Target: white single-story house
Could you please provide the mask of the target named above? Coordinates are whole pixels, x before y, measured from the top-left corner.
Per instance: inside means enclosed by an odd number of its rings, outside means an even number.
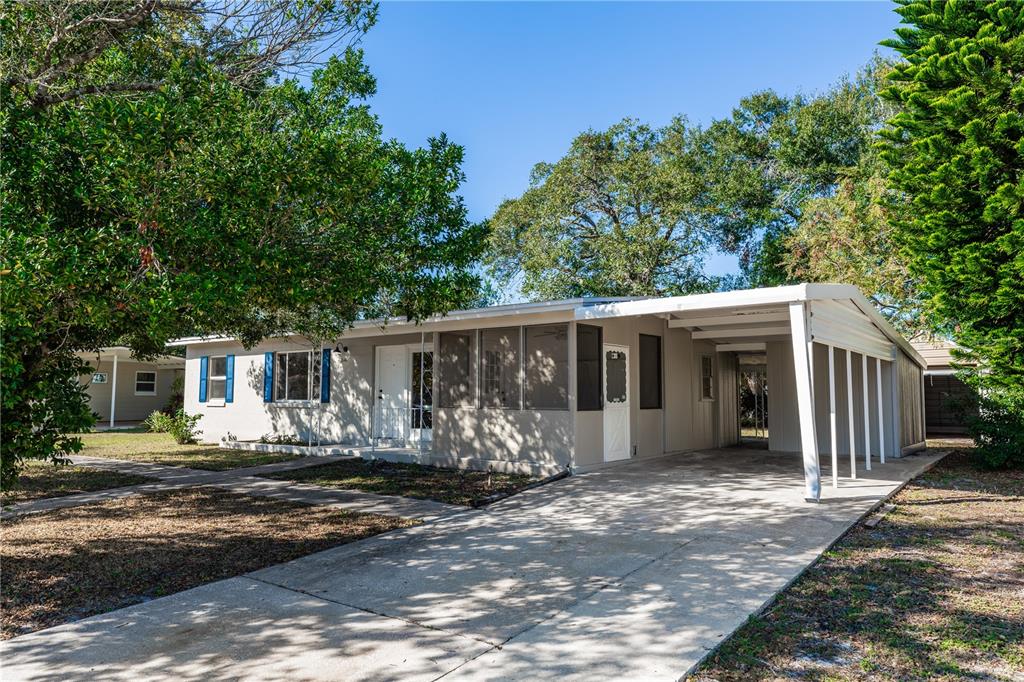
[[[762,355],[772,399],[768,402],[768,448],[773,451],[802,453],[807,499],[820,498],[820,455],[830,454],[835,485],[841,464],[844,474],[924,447],[923,359],[854,286],[832,284],[800,285],[663,298],[625,299],[580,299],[508,305],[455,312],[416,323],[400,320],[358,322],[340,338],[324,345],[293,336],[269,339],[248,350],[231,338],[185,338],[171,344],[186,347],[185,408],[204,417],[199,424],[205,440],[253,441],[267,435],[292,436],[311,443],[391,455],[442,465],[539,473],[585,469],[619,461],[734,445],[740,441],[738,398],[741,356]]]
[[[183,377],[185,369],[185,358],[171,355],[162,355],[150,361],[141,361],[132,357],[131,350],[125,347],[104,347],[97,353],[81,352],[77,355],[91,365],[92,372],[79,378],[86,386],[92,411],[99,415],[99,425],[114,428],[119,424],[127,425],[144,420],[154,411],[164,409],[171,398],[175,381]]]
[[[974,391],[957,376],[957,370],[954,366],[953,350],[958,347],[954,342],[942,339],[918,339],[911,342],[927,363],[924,372],[924,391],[926,426],[926,433],[937,435],[953,435],[966,434],[968,430],[962,405],[970,404]]]

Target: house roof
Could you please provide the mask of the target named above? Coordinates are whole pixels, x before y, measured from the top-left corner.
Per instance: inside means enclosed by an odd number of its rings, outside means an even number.
[[[79,352],[75,354],[88,362],[95,361],[112,361],[115,355],[119,362],[128,361],[156,365],[162,367],[168,367],[185,368],[185,358],[173,355],[159,355],[152,359],[146,360],[140,360],[134,357],[130,348],[123,346],[102,347],[98,352]]]
[[[908,341],[899,334],[855,286],[840,284],[800,284],[787,286],[658,298],[624,297],[598,297],[522,303],[456,311],[417,322],[400,319],[358,321],[341,336],[350,338],[418,332],[432,332],[465,328],[470,321],[476,326],[499,326],[575,320],[582,321],[645,315],[654,315],[667,320],[670,327],[683,327],[691,330],[695,339],[713,340],[723,350],[748,351],[771,340],[789,338],[789,303],[811,302],[812,334],[814,340],[889,359],[889,344],[895,344],[923,368],[927,363]],[[176,346],[231,341],[229,336],[181,338],[168,345]]]

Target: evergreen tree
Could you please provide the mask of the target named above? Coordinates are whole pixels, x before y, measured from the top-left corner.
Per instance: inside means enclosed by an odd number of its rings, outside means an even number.
[[[954,338],[984,370],[970,375],[982,394],[981,420],[975,433],[990,464],[1024,463],[1024,157],[1024,4],[1014,0],[971,2],[898,0],[903,25],[886,44],[899,52],[905,61],[895,67],[884,96],[902,108],[885,131],[884,157],[892,169],[889,182],[909,196],[911,208],[896,221],[894,236],[919,284],[927,315],[935,331]]]

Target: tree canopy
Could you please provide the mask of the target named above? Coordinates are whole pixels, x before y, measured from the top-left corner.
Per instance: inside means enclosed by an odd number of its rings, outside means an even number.
[[[994,460],[1024,462],[1024,163],[1024,5],[1013,0],[938,3],[919,0],[902,0],[898,10],[904,24],[886,44],[898,51],[904,60],[896,65],[883,96],[900,106],[885,132],[884,158],[891,167],[890,182],[909,197],[910,207],[894,220],[895,236],[912,274],[917,277],[927,319],[934,331],[953,337],[985,370],[971,375],[981,389],[988,426],[979,434]]]
[[[604,131],[585,131],[574,140],[567,155],[556,163],[538,163],[533,169],[530,188],[519,198],[502,202],[491,221],[488,261],[491,273],[504,283],[519,278],[522,293],[540,299],[603,295],[669,295],[706,290],[714,284],[702,274],[701,259],[710,245],[703,231],[696,202],[701,187],[692,164],[693,132],[680,118],[661,130],[626,120]]]
[[[86,367],[73,354],[123,342],[143,357],[160,351],[169,338],[189,334],[230,334],[248,344],[285,330],[324,339],[336,335],[358,318],[395,314],[418,318],[460,306],[478,292],[473,267],[483,241],[483,227],[469,223],[457,190],[462,180],[462,149],[440,135],[418,150],[386,139],[364,101],[376,88],[358,50],[350,46],[315,71],[307,87],[294,80],[275,80],[279,43],[261,47],[236,33],[252,29],[245,21],[206,40],[197,39],[218,22],[217,13],[180,14],[175,7],[204,8],[196,3],[139,2],[148,13],[117,40],[101,30],[86,33],[72,27],[90,23],[92,3],[6,5],[0,25],[5,63],[30,62],[18,73],[47,73],[46,60],[74,62],[64,77],[41,84],[21,76],[4,79],[0,115],[4,151],[0,158],[0,274],[2,278],[3,486],[9,486],[22,458],[60,458],[80,447],[70,434],[88,428],[92,421],[77,377]],[[375,7],[367,4],[318,2],[301,5],[336,12],[336,32],[358,36],[371,21]],[[300,54],[310,54],[303,43],[321,34],[296,30],[287,41]],[[278,28],[296,20],[286,4],[277,3],[277,24]],[[47,56],[49,45],[79,35],[64,53]],[[109,87],[137,83],[142,73],[153,88]]]

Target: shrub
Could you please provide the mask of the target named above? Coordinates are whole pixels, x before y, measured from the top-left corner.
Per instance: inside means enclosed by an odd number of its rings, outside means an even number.
[[[1010,390],[986,392],[978,400],[978,411],[968,419],[968,428],[978,447],[975,452],[980,464],[992,468],[1024,468],[1024,390]]]
[[[176,414],[179,409],[183,409],[184,403],[184,376],[177,376],[173,381],[171,386],[169,399],[162,411],[166,416],[172,416]]]
[[[198,414],[194,415],[187,415],[183,409],[179,409],[172,418],[169,418],[169,424],[168,431],[178,444],[193,444],[198,441],[198,437],[201,431],[196,429],[196,425],[203,415]]]
[[[155,410],[144,420],[142,424],[149,432],[158,433],[162,433],[169,432],[174,418],[172,415],[159,410]]]
[[[296,435],[274,434],[264,434],[260,439],[260,443],[266,444],[287,445],[293,445],[304,446],[308,445],[308,441],[300,438]]]

